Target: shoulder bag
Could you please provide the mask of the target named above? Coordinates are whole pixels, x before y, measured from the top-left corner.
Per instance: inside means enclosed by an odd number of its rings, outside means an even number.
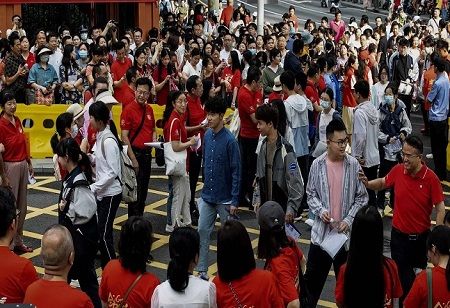
[[[169,141],[164,143],[164,155],[166,167],[166,175],[177,176],[182,176],[186,175],[186,165],[187,153],[186,149],[177,153],[173,149],[171,141],[171,134],[173,125],[175,121],[180,119],[173,119],[170,126],[169,135]]]
[[[119,308],[123,308],[125,305],[129,295],[133,289],[139,281],[142,278],[143,274],[141,274],[137,276],[137,277],[127,290],[123,299],[117,307]]]

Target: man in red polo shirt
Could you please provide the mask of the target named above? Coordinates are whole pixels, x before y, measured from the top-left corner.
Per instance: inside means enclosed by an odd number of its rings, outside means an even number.
[[[201,143],[202,145],[206,124],[202,123],[206,118],[206,113],[200,99],[203,93],[203,84],[201,78],[197,74],[189,77],[186,83],[187,97],[187,107],[185,116],[186,122],[187,137],[197,136],[200,133]],[[195,150],[191,148],[188,149],[189,170],[189,178],[191,194],[190,205],[191,218],[194,225],[197,225],[199,215],[195,200],[196,188],[201,168],[202,156],[202,148],[201,146]]]
[[[262,102],[262,96],[260,82],[261,73],[258,68],[253,66],[249,68],[246,83],[244,86],[239,89],[237,100],[238,104],[238,108],[241,125],[239,135],[239,141],[241,152],[241,164],[242,172],[240,196],[239,204],[252,207],[251,203],[253,192],[253,188],[252,186],[256,172],[256,167],[257,157],[256,150],[260,134],[257,128],[257,121],[255,115],[256,109]]]
[[[151,106],[147,103],[151,90],[153,86],[148,77],[138,78],[136,84],[135,101],[131,103],[123,109],[121,116],[121,129],[122,141],[131,148],[130,157],[134,164],[138,165],[137,176],[138,201],[128,204],[128,216],[142,216],[144,211],[148,188],[151,170],[151,148],[144,145],[144,143],[156,141],[155,120],[153,110]]]
[[[416,272],[427,267],[427,256],[426,241],[430,232],[431,222],[430,216],[434,206],[437,213],[436,225],[443,224],[445,209],[442,187],[436,174],[422,162],[423,144],[419,137],[410,135],[405,140],[402,151],[403,163],[395,166],[386,177],[370,181],[360,172],[360,178],[368,189],[379,191],[393,187],[395,193],[394,202],[395,211],[393,216],[391,236],[391,257],[397,264],[404,294],[400,301],[408,294],[414,281]]]
[[[231,21],[234,9],[233,6],[233,0],[227,0],[227,7],[223,9],[221,15],[220,20],[220,24],[222,24],[226,26],[228,29],[229,25],[230,21]]]
[[[114,93],[114,97],[120,102],[118,103],[123,103],[127,84],[127,80],[126,75],[127,71],[132,65],[131,60],[127,57],[125,49],[125,45],[122,41],[116,42],[116,52],[117,56],[111,67],[111,73],[113,80]]]
[[[15,206],[15,198],[10,189],[4,187],[0,187],[0,273],[0,303],[22,303],[25,295],[26,290],[30,284],[38,279],[37,273],[31,261],[25,258],[18,256],[10,251],[9,247],[16,233],[18,224],[18,213]]]

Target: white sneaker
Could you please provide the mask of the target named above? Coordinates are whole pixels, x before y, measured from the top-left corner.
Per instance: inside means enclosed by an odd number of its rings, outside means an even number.
[[[80,288],[80,285],[78,280],[76,280],[72,279],[70,285],[72,288]]]
[[[309,218],[304,222],[309,226],[312,227],[314,222],[314,220]]]
[[[427,154],[426,153],[426,158],[429,159],[433,159],[433,154],[431,153]]]
[[[167,233],[172,233],[174,231],[174,227],[169,225],[166,225],[165,230]]]

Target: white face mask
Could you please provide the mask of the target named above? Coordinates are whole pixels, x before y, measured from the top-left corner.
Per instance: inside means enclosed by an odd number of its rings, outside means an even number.
[[[328,109],[330,106],[330,102],[324,100],[320,100],[320,106],[324,109]]]
[[[88,34],[86,33],[81,33],[80,37],[82,41],[86,41],[88,37]]]
[[[73,124],[71,128],[71,137],[74,138],[77,136],[79,129],[77,125],[75,124]]]
[[[433,47],[425,47],[426,54],[428,54],[429,55],[433,53]]]

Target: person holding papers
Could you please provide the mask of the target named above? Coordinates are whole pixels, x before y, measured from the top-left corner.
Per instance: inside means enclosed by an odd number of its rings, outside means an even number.
[[[316,158],[312,164],[306,189],[308,205],[315,217],[311,233],[311,244],[308,255],[307,268],[305,275],[306,284],[311,297],[310,299],[312,306],[316,306],[332,263],[337,278],[340,266],[346,262],[347,256],[344,241],[334,258],[325,251],[331,247],[322,247],[323,242],[334,242],[327,240],[327,235],[341,237],[348,232],[359,209],[368,203],[368,192],[362,182],[358,180],[358,173],[361,169],[358,161],[350,155],[346,154],[345,150],[348,140],[345,126],[341,120],[332,120],[326,128],[327,152]]]

